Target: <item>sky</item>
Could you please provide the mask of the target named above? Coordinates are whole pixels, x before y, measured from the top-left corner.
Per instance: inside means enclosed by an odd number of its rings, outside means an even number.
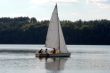
[[[27,16],[31,18],[31,17],[35,17],[36,19],[41,21],[42,20],[50,20],[51,16],[52,13],[55,5],[57,2],[58,8],[58,12],[60,20],[67,20],[76,21],[80,19],[86,21],[91,20],[95,20],[106,19],[110,20],[110,0],[0,0],[0,17],[12,17],[12,18],[14,17]]]

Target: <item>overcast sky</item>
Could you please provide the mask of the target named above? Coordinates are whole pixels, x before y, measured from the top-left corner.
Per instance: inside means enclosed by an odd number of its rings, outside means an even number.
[[[89,20],[102,19],[106,19],[110,20],[110,0],[0,0],[0,17],[17,17],[21,16],[36,17],[37,20],[49,20],[51,16],[53,9],[56,3],[58,4],[58,11],[60,20],[68,20],[75,21],[80,19],[85,20]]]

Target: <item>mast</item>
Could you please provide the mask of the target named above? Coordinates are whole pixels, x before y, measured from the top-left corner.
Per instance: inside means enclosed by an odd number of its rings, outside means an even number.
[[[56,4],[52,14],[52,17],[51,17],[49,25],[46,39],[45,46],[48,48],[53,48],[61,50],[60,51],[60,52],[65,53],[69,52],[67,50],[67,49],[64,38],[62,30],[60,23],[59,16],[58,18],[58,13],[57,4]]]
[[[58,50],[59,48],[59,52],[61,52],[60,47],[60,36],[59,27],[60,29],[59,25],[60,25],[59,16],[57,21],[59,22],[58,27],[58,34],[59,38],[58,36],[59,42],[59,47]],[[57,15],[58,17],[58,13],[57,2],[55,7],[57,10]]]

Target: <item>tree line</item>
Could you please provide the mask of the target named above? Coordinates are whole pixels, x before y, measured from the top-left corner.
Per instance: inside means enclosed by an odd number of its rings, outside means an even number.
[[[49,20],[38,21],[36,18],[32,17],[33,18],[25,17],[18,17],[14,18],[4,17],[2,18],[0,18],[0,44],[44,44],[45,42],[47,32],[49,21]],[[67,44],[83,44],[90,45],[88,44],[94,45],[92,44],[97,45],[110,45],[110,20],[102,19],[103,20],[98,20],[84,21],[80,20],[72,22],[73,21],[65,20],[61,21],[61,25],[63,30],[63,35],[64,33],[65,40]]]

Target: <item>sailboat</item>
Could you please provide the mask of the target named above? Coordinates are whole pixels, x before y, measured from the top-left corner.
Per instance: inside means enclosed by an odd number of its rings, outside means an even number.
[[[60,23],[59,16],[58,18],[58,13],[57,4],[56,4],[51,17],[49,25],[47,34],[45,43],[45,47],[48,48],[53,48],[51,49],[56,48],[54,49],[59,51],[59,52],[55,54],[49,54],[48,57],[70,57],[71,53],[69,52],[68,52],[66,44],[64,38],[62,30]],[[40,55],[37,53],[36,52],[36,57],[42,56],[40,57],[45,57],[48,55],[44,54]]]

